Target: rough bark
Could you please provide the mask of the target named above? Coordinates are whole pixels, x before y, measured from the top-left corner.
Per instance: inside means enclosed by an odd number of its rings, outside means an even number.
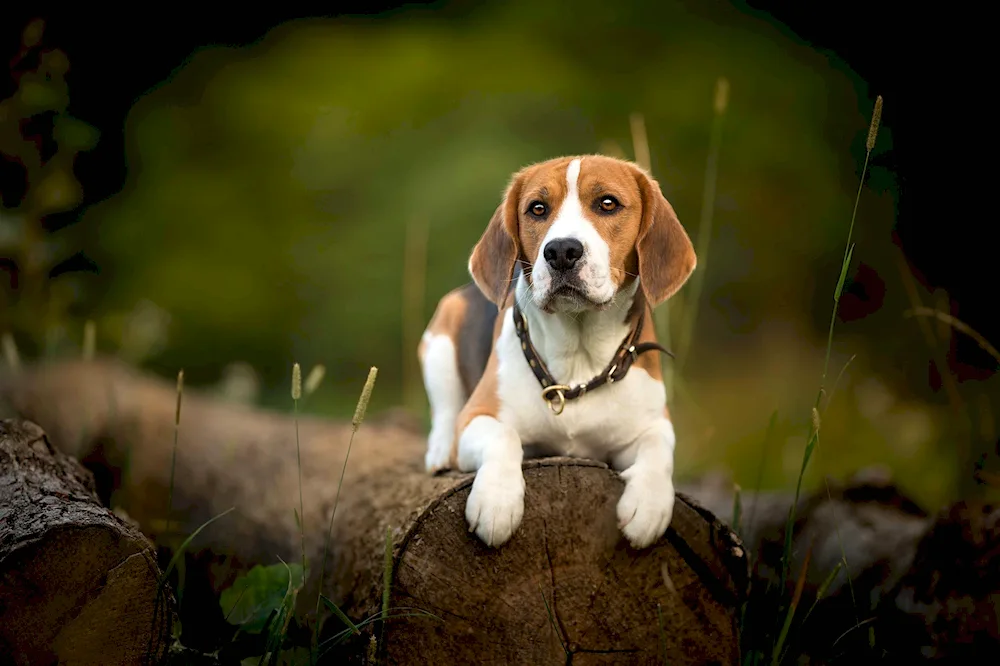
[[[380,609],[386,530],[391,530],[393,553],[391,606],[416,607],[444,619],[404,618],[387,622],[383,644],[389,662],[404,663],[661,663],[664,650],[671,663],[739,663],[737,620],[748,577],[746,556],[738,540],[704,509],[680,496],[668,535],[651,549],[639,553],[628,546],[617,528],[614,509],[622,487],[619,477],[601,464],[561,459],[527,462],[525,520],[513,540],[499,550],[490,550],[468,532],[463,513],[472,475],[427,476],[422,469],[423,435],[394,423],[366,423],[356,435],[338,503],[324,592],[358,620]],[[299,503],[294,424],[290,416],[221,403],[189,392],[184,397],[177,455],[174,503],[186,533],[231,507],[236,509],[204,530],[191,546],[193,557],[209,553],[206,578],[216,593],[231,583],[236,573],[254,563],[295,562],[299,557],[299,535],[293,514]],[[124,506],[148,534],[157,534],[167,503],[175,407],[174,386],[113,363],[78,362],[25,369],[15,383],[0,384],[0,397],[47,427],[76,455],[115,478],[112,502]],[[315,604],[323,544],[350,435],[350,426],[304,417],[299,422],[308,577],[300,611]],[[354,643],[351,655],[365,647]]]
[[[103,507],[96,496],[92,476],[74,460],[53,448],[42,429],[33,423],[5,419],[0,422],[0,662],[15,664],[138,664],[162,654],[169,636],[171,613],[169,591],[158,589],[159,574],[151,544],[136,528]]]
[[[846,562],[803,625],[804,609],[791,630],[798,644],[819,663],[849,663],[877,657],[881,663],[914,663],[922,660],[973,663],[987,655],[1000,654],[1000,508],[961,502],[930,516],[895,485],[886,471],[870,467],[842,483],[830,480],[820,489],[799,499],[792,536],[792,559],[784,591],[779,586],[788,512],[794,500],[792,493],[741,493],[742,516],[738,530],[752,557],[752,581],[743,632],[745,650],[768,646],[799,576],[807,551],[811,555],[800,609],[812,608],[820,588],[840,561]],[[680,487],[730,523],[733,504],[733,486],[719,475]]]

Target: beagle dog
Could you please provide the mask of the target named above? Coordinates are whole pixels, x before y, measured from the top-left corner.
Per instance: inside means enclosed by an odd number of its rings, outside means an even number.
[[[626,486],[616,509],[620,528],[634,548],[648,547],[664,534],[672,517],[674,494],[672,479],[675,437],[666,402],[657,351],[667,351],[656,343],[650,311],[679,290],[697,266],[691,241],[653,177],[634,164],[605,156],[561,157],[529,166],[516,173],[467,263],[474,282],[443,296],[421,339],[418,354],[432,417],[425,462],[430,473],[449,468],[476,472],[465,512],[470,529],[486,544],[496,548],[509,540],[522,520],[524,501],[523,457],[557,455],[601,459],[620,472]]]

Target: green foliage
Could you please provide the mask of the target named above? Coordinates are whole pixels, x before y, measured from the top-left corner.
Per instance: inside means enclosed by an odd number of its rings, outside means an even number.
[[[542,39],[523,27],[524,5],[480,10],[483,20],[464,25],[400,20],[390,31],[384,23],[312,21],[282,25],[248,50],[214,48],[200,51],[171,81],[138,102],[128,120],[130,182],[122,194],[88,212],[96,246],[109,277],[102,308],[123,311],[145,297],[172,314],[171,342],[156,364],[217,369],[233,357],[252,361],[270,387],[280,386],[279,361],[285,358],[317,358],[329,363],[332,393],[365,362],[384,368],[383,406],[398,403],[400,367],[414,352],[401,348],[404,225],[418,217],[429,220],[426,315],[442,293],[468,279],[464,259],[494,209],[510,173],[526,163],[559,154],[597,151],[605,139],[627,146],[629,112],[641,109],[648,121],[654,167],[684,221],[697,224],[713,85],[722,69],[730,79],[735,101],[727,127],[726,172],[739,175],[719,184],[718,223],[736,232],[714,244],[717,271],[705,279],[708,292],[739,277],[741,288],[761,290],[788,276],[776,273],[782,251],[811,256],[829,246],[831,224],[849,203],[837,186],[839,157],[826,137],[826,109],[817,99],[830,95],[846,118],[857,115],[848,79],[803,48],[786,53],[770,44],[777,33],[733,12],[726,20],[741,26],[730,35],[706,17],[658,9],[649,18],[631,11],[616,17],[612,30],[643,29],[658,17],[665,19],[641,50],[607,47],[608,61],[587,56],[575,42],[581,26],[556,22]],[[734,261],[761,223],[769,228],[770,241],[755,248],[752,268]],[[811,233],[797,232],[803,218],[811,219]]]
[[[270,616],[283,606],[290,583],[293,588],[301,586],[303,569],[299,564],[287,565],[281,563],[267,566],[258,565],[236,579],[230,587],[222,591],[219,604],[229,623],[240,627],[243,632],[251,634],[258,634],[266,627]]]
[[[65,325],[69,312],[81,303],[83,293],[78,275],[69,271],[52,280],[48,275],[80,249],[80,232],[72,227],[53,233],[45,226],[50,216],[74,211],[82,201],[83,189],[74,172],[76,154],[93,149],[98,139],[98,130],[68,113],[69,89],[66,77],[70,65],[67,53],[44,44],[44,21],[34,20],[25,27],[18,51],[11,61],[11,74],[16,84],[14,94],[0,102],[0,155],[8,168],[18,164],[21,178],[5,176],[3,187],[4,203],[20,198],[12,208],[0,203],[0,269],[0,276],[10,272],[11,280],[0,280],[0,331],[12,332],[22,346],[33,353],[58,354],[70,349]]]

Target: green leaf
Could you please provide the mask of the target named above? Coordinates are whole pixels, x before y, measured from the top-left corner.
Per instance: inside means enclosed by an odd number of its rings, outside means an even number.
[[[255,634],[264,629],[269,615],[281,606],[289,587],[289,571],[292,577],[292,588],[301,585],[302,577],[302,566],[297,564],[290,565],[277,564],[268,566],[258,565],[236,579],[232,586],[224,590],[220,596],[220,606],[229,623],[240,626],[245,633]]]
[[[834,302],[839,302],[846,279],[847,273],[850,266],[853,254],[854,244],[852,244],[848,249],[843,262],[839,278],[837,284],[834,297]]]

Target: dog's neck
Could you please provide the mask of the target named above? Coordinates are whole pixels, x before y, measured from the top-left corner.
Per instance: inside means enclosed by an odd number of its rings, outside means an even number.
[[[542,311],[534,302],[526,276],[522,273],[518,277],[514,296],[528,322],[529,335],[533,346],[556,381],[572,385],[585,382],[604,370],[635,323],[637,315],[637,307],[646,307],[638,293],[638,280],[618,292],[606,309],[567,313]]]

